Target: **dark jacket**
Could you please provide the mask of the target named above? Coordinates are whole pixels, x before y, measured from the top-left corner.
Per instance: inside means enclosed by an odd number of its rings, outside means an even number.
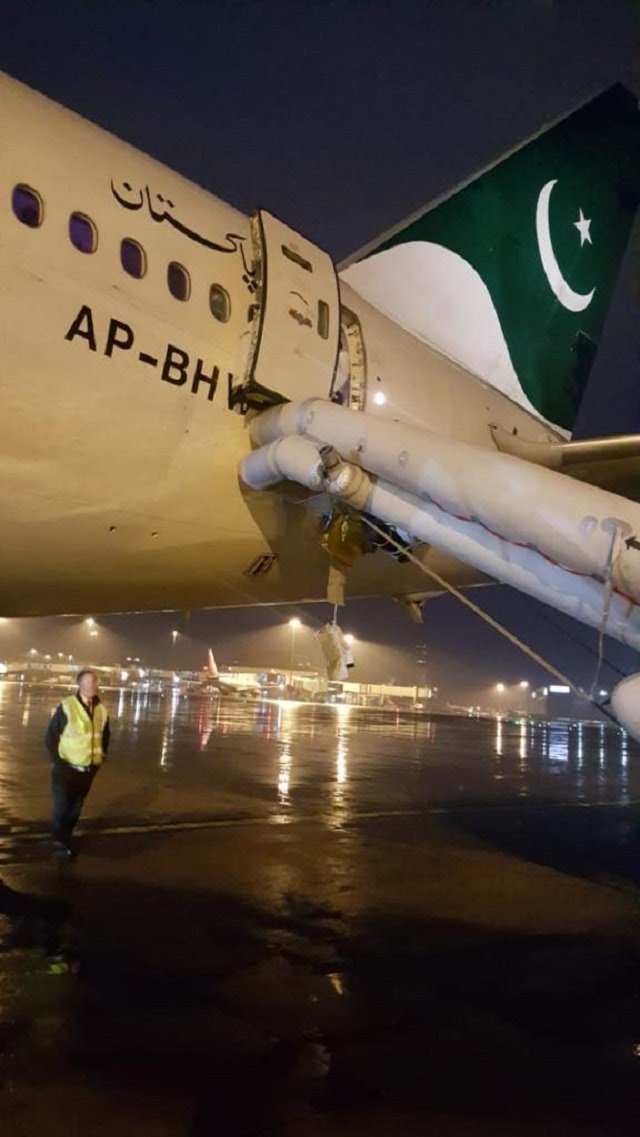
[[[68,720],[61,703],[54,713],[49,723],[45,738],[45,744],[52,762],[57,761],[59,757],[58,750],[59,741]],[[105,759],[107,755],[111,733],[109,720],[107,720],[102,733],[102,748]],[[87,715],[93,718],[93,708],[89,709],[77,693],[76,697]],[[100,703],[99,696],[94,696],[93,707]]]

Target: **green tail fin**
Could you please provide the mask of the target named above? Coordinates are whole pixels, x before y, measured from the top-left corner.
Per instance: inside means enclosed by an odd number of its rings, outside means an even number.
[[[573,427],[640,198],[640,116],[636,99],[625,88],[615,85],[518,149],[447,198],[380,241],[342,274],[357,291],[408,328],[545,419],[568,430]]]

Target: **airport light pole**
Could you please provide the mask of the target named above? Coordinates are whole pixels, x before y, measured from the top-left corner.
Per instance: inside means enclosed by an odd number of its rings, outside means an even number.
[[[428,659],[429,651],[426,643],[419,643],[416,647],[416,653],[415,657],[417,680],[415,687],[415,702],[419,702],[420,692],[420,686],[426,689],[427,685],[428,669]]]
[[[98,636],[98,630],[95,619],[92,617],[87,617],[84,622],[84,623],[88,630],[90,637],[95,638]]]
[[[524,680],[519,682],[519,686],[521,690],[526,691],[526,711],[527,717],[530,717],[530,698],[531,694],[529,681]]]
[[[290,632],[290,665],[289,686],[293,687],[294,648],[295,646],[295,637],[296,633],[302,626],[301,620],[297,617],[293,617],[289,620],[288,624]]]

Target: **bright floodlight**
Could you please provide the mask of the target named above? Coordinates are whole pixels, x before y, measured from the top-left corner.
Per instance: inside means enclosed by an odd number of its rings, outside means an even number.
[[[525,689],[529,687],[529,682],[525,680],[519,682],[519,684],[520,688]]]
[[[499,693],[503,693],[505,689],[505,684],[501,682],[496,684],[496,691]]]
[[[87,617],[85,620],[85,624],[90,628],[94,627],[95,625],[95,621],[93,617]]]
[[[39,650],[31,648],[29,652],[30,655],[37,655],[38,653],[38,651]]]
[[[344,638],[345,642],[350,646],[354,644],[355,640],[355,636],[351,633],[345,633]]]
[[[383,391],[378,391],[374,394],[373,401],[376,405],[383,406],[386,402],[386,396]]]
[[[293,630],[299,629],[302,625],[302,621],[297,617],[293,617],[288,621],[288,626]]]

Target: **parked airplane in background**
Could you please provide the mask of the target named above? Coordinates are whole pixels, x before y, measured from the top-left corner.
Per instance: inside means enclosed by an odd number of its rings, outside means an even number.
[[[611,88],[351,258],[339,275],[329,255],[262,209],[251,220],[158,163],[6,76],[0,82],[2,121],[0,244],[2,259],[0,394],[4,425],[0,500],[2,613],[16,615],[253,604],[338,597],[344,578],[348,595],[392,594],[414,607],[435,586],[420,566],[458,584],[500,579],[635,646],[640,645],[640,508],[637,504],[639,437],[571,442],[570,436],[639,200],[640,119],[636,102],[624,88]]]
[[[228,679],[221,675],[211,649],[209,647],[207,655],[207,664],[204,670],[204,677],[201,686],[206,690],[213,690],[222,695],[227,695],[243,697],[259,697],[262,692],[261,685],[248,678],[244,682],[241,677],[234,680]]]

